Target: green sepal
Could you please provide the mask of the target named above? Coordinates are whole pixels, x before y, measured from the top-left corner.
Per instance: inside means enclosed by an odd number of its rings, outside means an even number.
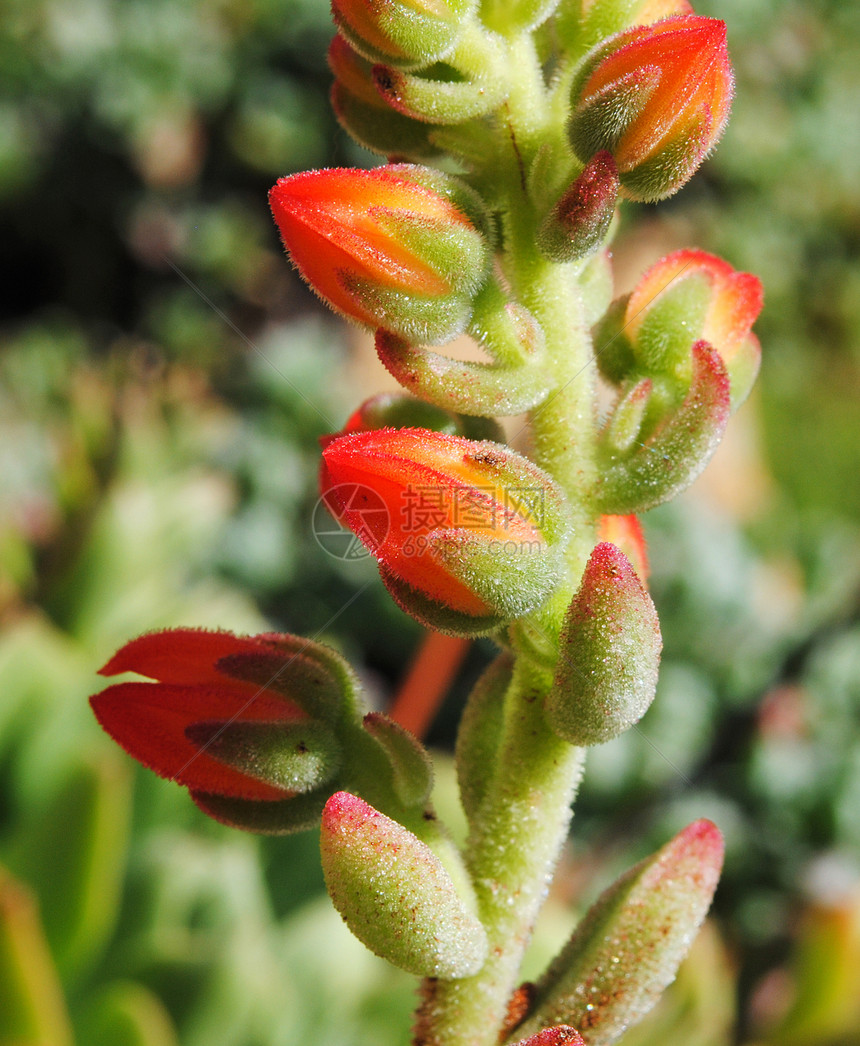
[[[512,36],[516,32],[532,32],[550,17],[559,5],[560,0],[482,0],[481,9],[481,20],[492,29]]]
[[[517,366],[527,363],[533,366],[541,366],[545,353],[546,337],[538,321],[530,311],[518,303],[509,301],[507,293],[492,277],[474,299],[472,319],[469,328],[469,334],[479,342],[496,363]]]
[[[547,719],[554,732],[573,745],[588,746],[609,741],[640,720],[654,699],[662,643],[658,618],[653,602],[624,554],[613,544],[606,542],[596,545],[585,568],[581,585],[569,608],[561,634],[559,656],[552,688],[544,704]]]
[[[639,163],[631,170],[622,173],[621,178],[622,187],[627,197],[638,202],[656,202],[671,195],[684,185],[706,155],[714,140],[709,121],[705,120],[700,124],[692,126],[681,132],[647,159]]]
[[[628,387],[621,390],[618,400],[601,435],[603,446],[609,451],[623,454],[629,452],[639,437],[651,397],[653,384],[650,378],[644,378],[630,383]]]
[[[487,667],[474,686],[469,696],[458,728],[455,757],[461,802],[468,819],[473,821],[494,777],[496,758],[504,724],[504,698],[510,684],[513,672],[513,657],[506,652],[501,654]]]
[[[675,281],[658,295],[648,306],[644,317],[636,332],[634,355],[641,369],[650,374],[663,374],[684,381],[689,380],[691,346],[699,338],[713,299],[713,282],[709,274],[693,272]]]
[[[641,23],[638,13],[643,6],[643,0],[591,0],[586,13],[582,11],[582,0],[571,0],[562,4],[555,20],[555,28],[564,51],[571,53],[575,51],[580,54],[592,48],[607,38],[632,26]]]
[[[237,770],[246,776],[296,794],[310,793],[333,779],[343,763],[343,751],[330,726],[311,720],[296,722],[269,722],[240,720],[227,722],[211,721],[196,722],[185,728],[185,735],[210,757]]]
[[[568,128],[569,138],[574,154],[585,163],[596,153],[602,150],[612,151],[629,127],[645,108],[653,92],[659,84],[661,76],[660,70],[644,67],[618,78],[607,86],[585,104],[577,105],[579,93],[591,72],[605,53],[609,53],[615,45],[610,43],[606,49],[598,49],[580,70],[572,90],[573,111]],[[626,175],[621,171],[621,183],[626,186]]]
[[[412,341],[382,329],[377,332],[376,347],[381,362],[400,384],[443,409],[484,417],[511,416],[527,412],[542,403],[552,389],[552,379],[541,366],[492,364],[459,360],[413,345]]]
[[[380,99],[380,106],[372,105],[353,93],[342,83],[335,81],[330,92],[331,104],[340,125],[356,142],[372,152],[389,157],[403,158],[415,161],[431,160],[440,156],[441,150],[430,141],[430,129],[427,124],[409,118],[393,110]]]
[[[388,105],[405,116],[436,125],[458,124],[471,119],[487,115],[500,106],[508,94],[506,65],[507,50],[502,39],[488,31],[468,35],[458,46],[456,53],[446,56],[446,62],[432,65],[418,73],[408,72],[388,64],[374,66],[373,77],[377,89]]]
[[[62,986],[39,917],[37,901],[29,888],[12,877],[0,865],[0,1043],[27,1046],[72,1046],[72,1032],[63,997]]]
[[[487,439],[504,444],[505,436],[501,426],[493,419],[463,415],[447,410],[403,392],[396,391],[378,394],[363,403],[353,417],[360,416],[361,427],[365,429],[394,428],[421,428],[482,441]]]
[[[430,267],[454,288],[456,296],[470,300],[479,292],[488,275],[491,257],[487,242],[475,225],[465,223],[451,224],[443,220],[419,217],[407,211],[396,211],[385,208],[371,208],[377,225]]]
[[[523,616],[540,605],[564,577],[564,543],[553,544],[538,540],[532,543],[535,547],[523,547],[524,542],[489,540],[465,528],[436,531],[428,536],[428,544],[435,560],[443,564],[451,574],[467,584],[474,593],[506,622]]]
[[[565,1023],[580,1029],[589,1046],[612,1046],[627,1028],[645,1015],[670,983],[710,905],[722,865],[723,847],[721,834],[711,822],[703,820],[691,824],[655,854],[634,866],[602,894],[578,925],[571,939],[538,983],[532,1014],[517,1031],[518,1036],[533,1034],[544,1027]]]
[[[360,4],[362,0],[335,0],[332,6],[334,18],[340,33],[356,51],[372,62],[391,62],[406,66],[425,66],[443,57],[455,46],[477,5],[477,0],[435,0],[431,3],[416,4],[403,0],[388,0],[384,3],[366,3],[366,7],[375,13],[377,35],[386,41],[385,50],[361,36],[340,10]]]
[[[620,385],[636,367],[636,360],[632,344],[626,331],[627,324],[626,313],[630,294],[612,301],[594,332],[595,358],[601,375],[610,383]]]
[[[382,286],[341,270],[338,277],[341,285],[365,311],[374,316],[380,328],[412,341],[428,344],[445,344],[464,332],[471,316],[472,307],[470,298],[453,293],[445,296],[420,296],[412,292]]]
[[[270,801],[239,799],[190,790],[191,798],[200,809],[211,818],[230,827],[265,835],[287,835],[312,829],[318,826],[324,805],[332,793],[332,785],[326,785],[315,791],[295,796],[287,799]]]
[[[413,734],[388,717],[380,713],[372,712],[364,716],[363,727],[384,750],[392,771],[392,784],[398,799],[406,806],[423,805],[429,797],[433,782],[433,766],[428,752]]]
[[[490,635],[506,623],[502,615],[490,612],[480,615],[474,615],[453,609],[429,596],[403,581],[380,564],[379,569],[381,580],[399,607],[427,627],[446,634],[465,637],[474,637]]]
[[[350,793],[340,792],[331,797],[323,813],[321,833],[321,857],[327,887],[334,905],[354,935],[376,954],[414,975],[445,978],[461,978],[475,974],[485,962],[488,944],[483,926],[462,902],[449,875],[431,849],[408,830]]]
[[[588,259],[581,271],[578,280],[583,305],[585,325],[591,327],[605,315],[612,301],[613,289],[613,273],[610,250],[603,250]],[[601,356],[595,353],[599,366]],[[613,232],[611,228],[608,239],[612,239]]]
[[[722,439],[730,412],[730,388],[728,375],[720,355],[705,342],[698,342],[692,349],[692,377],[689,391],[681,404],[661,421],[647,439],[626,456],[618,454],[601,440],[598,447],[601,460],[600,475],[595,494],[599,513],[623,515],[641,512],[671,499],[691,484],[702,471]]]
[[[731,412],[736,411],[747,398],[758,375],[761,361],[761,349],[759,341],[754,335],[750,335],[746,340],[739,345],[728,359],[724,360],[730,381],[731,391]]]
[[[283,634],[267,636],[269,649],[226,656],[217,662],[217,669],[232,678],[252,683],[280,694],[316,719],[331,723],[354,719],[364,711],[360,684],[349,663],[330,647],[299,636]]]

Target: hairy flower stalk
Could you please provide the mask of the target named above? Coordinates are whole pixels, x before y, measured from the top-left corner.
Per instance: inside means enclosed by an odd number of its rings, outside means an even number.
[[[607,889],[532,992],[518,990],[522,959],[565,840],[588,745],[604,743],[638,722],[654,698],[661,646],[658,616],[647,589],[648,562],[637,514],[678,494],[700,474],[756,375],[760,349],[751,328],[763,301],[758,280],[699,250],[676,251],[652,266],[632,295],[613,301],[610,247],[619,199],[658,200],[678,190],[701,165],[726,123],[734,85],[721,21],[696,15],[685,0],[484,0],[336,0],[332,99],[344,129],[388,161],[377,168],[310,171],[278,180],[269,199],[285,248],[300,277],[335,311],[375,333],[376,352],[406,392],[369,399],[323,445],[320,485],[323,502],[375,557],[382,581],[401,608],[431,628],[457,635],[489,635],[502,650],[467,699],[457,741],[457,774],[470,832],[460,852],[430,806],[432,760],[418,741],[379,712],[364,714],[356,678],[334,652],[291,636],[163,633],[129,643],[104,671],[137,670],[153,682],[115,685],[92,700],[101,723],[135,758],[187,786],[200,807],[217,819],[252,831],[287,832],[321,824],[322,862],[330,897],[352,932],[374,952],[423,979],[413,1046],[610,1045],[651,1007],[673,976],[711,900],[722,858],[722,837],[711,822],[698,821]],[[462,334],[475,340],[488,361],[465,360],[429,349]],[[511,443],[495,419],[526,414]],[[598,419],[598,378],[614,398]]]

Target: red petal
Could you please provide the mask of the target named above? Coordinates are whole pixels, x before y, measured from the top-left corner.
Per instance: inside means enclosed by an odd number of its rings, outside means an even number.
[[[203,686],[182,686],[136,682],[113,685],[90,699],[96,717],[101,725],[131,756],[161,776],[201,791],[240,798],[274,800],[289,796],[289,792],[254,780],[212,759],[188,740],[183,731],[193,722],[232,719],[273,721],[295,718],[287,704],[263,691],[256,690],[249,695],[245,689]]]
[[[217,660],[232,654],[258,651],[262,645],[260,637],[241,637],[225,631],[212,631],[188,628],[177,628],[144,634],[124,645],[99,672],[105,676],[134,672],[163,683],[196,685],[209,683],[223,685],[226,677],[215,668]]]

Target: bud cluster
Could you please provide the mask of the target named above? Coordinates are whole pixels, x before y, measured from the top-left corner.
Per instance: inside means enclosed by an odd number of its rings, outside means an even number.
[[[122,648],[102,671],[106,676],[133,670],[150,681],[117,683],[91,699],[99,723],[139,762],[189,788],[197,805],[220,821],[258,832],[289,832],[319,824],[323,871],[331,899],[353,933],[375,953],[425,980],[415,1042],[467,1046],[611,1046],[668,985],[712,898],[722,859],[722,837],[711,822],[697,821],[607,889],[535,986],[516,990],[517,970],[566,832],[585,749],[611,740],[641,720],[655,696],[662,641],[638,514],[676,495],[698,477],[755,380],[761,350],[751,328],[763,304],[759,280],[700,250],[676,250],[650,268],[631,294],[613,301],[610,244],[620,202],[663,200],[689,181],[724,132],[734,87],[723,21],[697,15],[684,0],[333,0],[332,101],[343,128],[387,161],[369,170],[334,168],[282,177],[269,193],[272,212],[293,267],[329,307],[372,333],[378,358],[405,391],[368,399],[321,445],[320,502],[376,559],[380,578],[398,605],[428,628],[458,636],[490,636],[502,649],[470,693],[456,742],[457,777],[470,834],[463,850],[454,845],[430,808],[431,760],[422,745],[389,717],[364,710],[356,677],[337,653],[317,643],[278,633],[247,637],[180,629],[143,636]],[[470,337],[479,357],[435,350],[461,335]],[[599,404],[598,373],[615,397],[598,425]],[[524,416],[511,427],[513,450],[498,419]]]

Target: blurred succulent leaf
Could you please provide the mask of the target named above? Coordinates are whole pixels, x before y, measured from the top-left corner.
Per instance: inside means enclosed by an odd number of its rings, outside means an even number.
[[[0,1042],[17,1046],[72,1046],[72,1036],[59,978],[40,922],[37,903],[31,891],[0,867]]]
[[[131,802],[131,779],[126,763],[111,750],[87,755],[69,769],[58,788],[10,856],[16,872],[30,882],[38,895],[47,937],[64,980],[77,978],[97,959],[114,927],[125,866]]]
[[[78,1021],[76,1027],[80,1041],[97,1046],[178,1046],[179,1042],[174,1024],[161,1001],[146,987],[139,983],[122,981],[109,984],[89,1000],[85,1013]]]

